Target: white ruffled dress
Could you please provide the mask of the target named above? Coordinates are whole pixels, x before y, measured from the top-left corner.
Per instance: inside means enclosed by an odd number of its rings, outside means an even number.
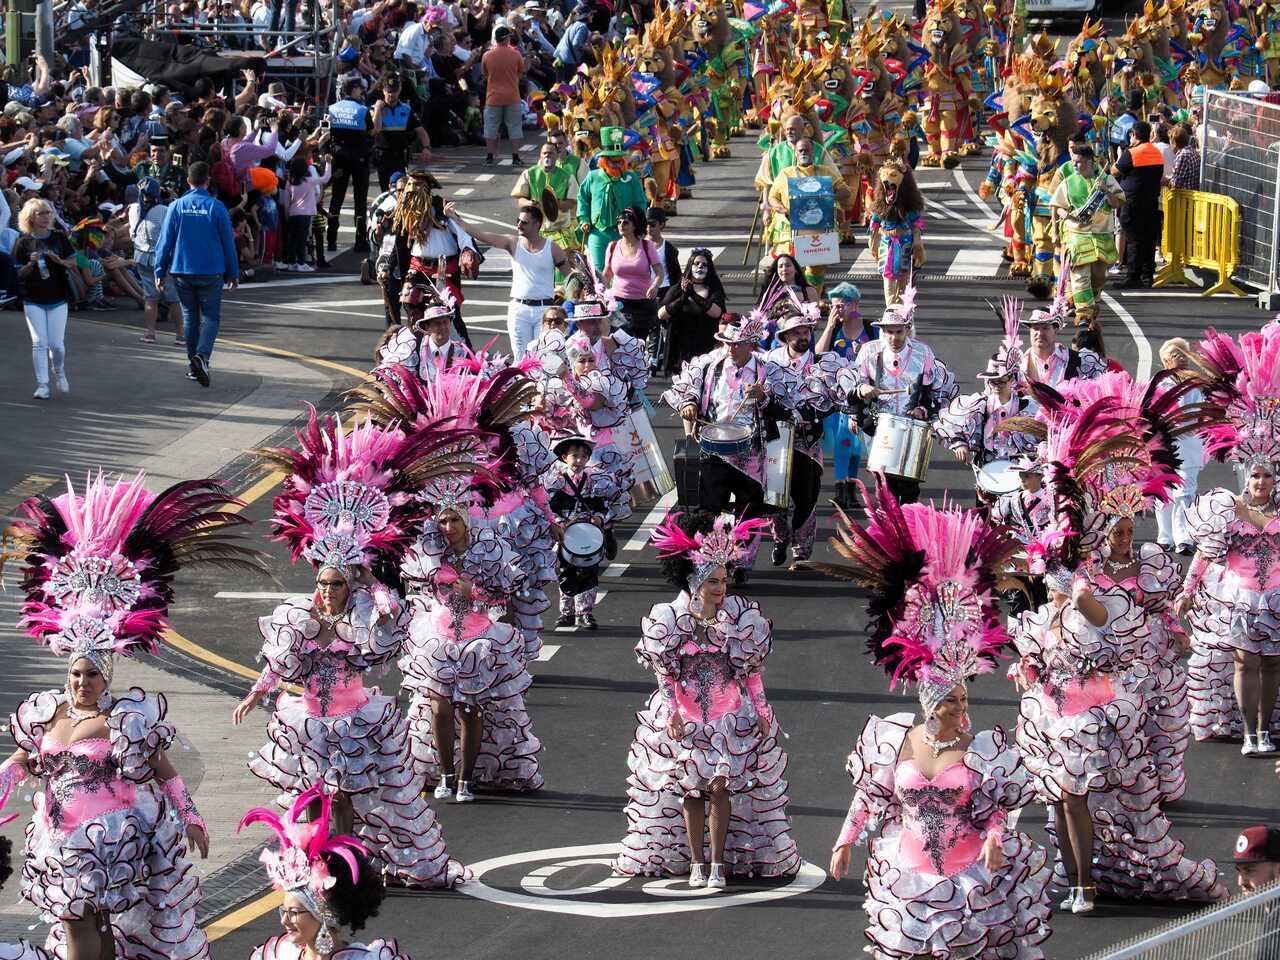
[[[324,648],[314,642],[321,626],[313,613],[312,597],[291,597],[258,622],[264,639],[261,655],[274,679],[304,686],[301,697],[281,692],[267,729],[268,741],[249,763],[249,770],[281,791],[282,806],[315,785],[347,795],[352,803],[355,835],[368,844],[390,880],[414,887],[450,887],[467,878],[465,868],[449,858],[440,826],[422,795],[423,782],[409,761],[408,726],[394,699],[364,686],[363,673],[388,662],[399,651],[406,635],[408,615],[402,606],[382,621],[368,590],[360,589],[352,593],[346,618],[336,623],[336,637]]]
[[[124,960],[201,960],[209,956],[207,939],[195,921],[200,895],[199,880],[189,860],[184,825],[168,799],[161,794],[150,760],[170,745],[177,734],[167,719],[167,701],[162,694],[149,694],[136,687],[116,699],[108,714],[108,739],[88,738],[67,746],[44,736],[67,694],[53,690],[35,694],[23,702],[10,720],[17,745],[29,755],[32,772],[43,780],[43,789],[34,796],[35,813],[26,829],[25,859],[22,868],[22,894],[52,927],[45,947],[63,957],[66,949],[63,919],[87,919],[101,912],[110,915],[118,957]],[[23,943],[5,945],[18,957],[31,956],[35,948]]]
[[[1020,832],[1005,831],[1001,840],[1005,864],[993,874],[978,859],[987,831],[1033,799],[1032,784],[1017,751],[1000,728],[976,734],[962,759],[927,779],[913,762],[898,759],[914,717],[904,712],[884,719],[871,715],[846,763],[855,791],[840,842],[859,842],[878,829],[879,837],[870,842],[866,865],[864,910],[869,921],[865,932],[876,960],[904,960],[920,956],[964,960],[1042,960],[1041,944],[1050,936],[1048,890],[1051,871],[1047,852]]]
[[[328,955],[329,960],[411,960],[408,954],[401,952],[396,939],[377,939],[366,944],[357,942],[348,944]],[[284,937],[279,935],[269,939],[266,943],[254,949],[249,960],[303,960],[304,954],[302,948],[290,942]]]
[[[643,636],[635,648],[640,662],[656,672],[660,686],[637,717],[638,724],[628,760],[627,834],[614,870],[621,875],[681,875],[690,869],[682,811],[684,798],[702,796],[714,777],[725,777],[730,795],[730,814],[725,853],[726,872],[737,875],[784,876],[796,874],[802,862],[788,831],[786,765],[777,718],[768,710],[760,670],[771,645],[771,625],[754,601],[728,596],[713,623],[701,629],[689,611],[689,595],[683,592],[674,602],[656,604],[642,623]],[[686,725],[682,739],[673,741],[667,729],[672,710],[678,710]],[[759,714],[767,710],[770,716],[765,734],[760,731]]]
[[[497,621],[526,577],[509,542],[490,528],[473,527],[467,551],[454,555],[434,522],[429,522],[401,565],[415,607],[400,667],[412,698],[408,714],[413,770],[429,782],[438,781],[441,772],[432,729],[431,696],[483,710],[482,735],[472,784],[511,790],[536,790],[544,783],[536,757],[542,746],[534,734],[523,696],[533,682],[526,667],[524,638],[513,626]],[[471,601],[459,601],[452,588],[458,578],[473,584]],[[455,734],[455,756],[460,756],[460,731]]]

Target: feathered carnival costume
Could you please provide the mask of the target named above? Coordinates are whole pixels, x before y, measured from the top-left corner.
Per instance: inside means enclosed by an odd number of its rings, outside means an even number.
[[[1224,894],[1212,861],[1196,862],[1186,858],[1161,807],[1162,783],[1147,731],[1153,720],[1142,689],[1146,678],[1132,673],[1147,640],[1143,626],[1148,616],[1140,590],[1106,589],[1099,578],[1090,576],[1094,598],[1105,609],[1106,623],[1096,627],[1070,602],[1052,601],[1018,616],[1013,636],[1021,659],[1009,673],[1023,684],[1016,740],[1042,803],[1056,804],[1068,795],[1087,796],[1095,842],[1088,885],[1120,897],[1213,900]],[[1071,595],[1081,570],[1089,572],[1103,548],[1108,514],[1126,516],[1149,496],[1163,497],[1177,479],[1171,435],[1198,415],[1195,411],[1175,413],[1177,386],[1163,397],[1160,378],[1152,385],[1073,386],[1107,393],[1078,406],[1066,402],[1057,410],[1044,411],[1045,437],[1041,447],[1054,523],[1027,550],[1031,572],[1043,571],[1051,595]],[[1059,858],[1055,880],[1067,886],[1067,873]],[[1048,830],[1057,838],[1051,806]]]
[[[771,648],[771,624],[754,601],[728,595],[714,617],[706,620],[697,591],[716,569],[731,569],[744,559],[747,546],[769,523],[762,520],[737,521],[725,513],[714,520],[671,516],[654,530],[651,541],[682,590],[673,602],[656,604],[642,622],[642,636],[635,649],[639,662],[655,672],[659,686],[637,717],[638,724],[628,759],[627,833],[614,870],[624,874],[683,875],[691,868],[682,806],[686,798],[703,798],[714,780],[721,779],[729,796],[730,810],[723,869],[735,875],[787,876],[798,872],[801,860],[788,830],[786,756],[779,742],[780,727],[764,692],[762,665]],[[673,714],[684,720],[683,737],[674,740],[668,729]]]
[[[1241,715],[1232,686],[1235,650],[1272,657],[1280,654],[1280,520],[1273,516],[1262,529],[1237,515],[1237,493],[1224,487],[1202,493],[1187,512],[1187,527],[1196,551],[1183,585],[1183,592],[1194,600],[1187,618],[1194,644],[1189,665],[1193,730],[1197,739],[1242,735]],[[1209,456],[1236,464],[1243,483],[1259,467],[1275,478],[1280,470],[1280,323],[1273,319],[1260,331],[1241,335],[1238,343],[1211,328],[1205,331],[1192,361],[1201,377],[1206,400],[1225,407],[1225,419],[1202,433]],[[1280,500],[1280,483],[1260,510],[1270,512]],[[1271,712],[1271,727],[1280,722],[1280,706]]]
[[[181,775],[159,784],[150,762],[175,740],[164,696],[133,688],[120,697],[109,692],[116,656],[155,653],[167,628],[167,609],[173,598],[173,579],[182,566],[203,563],[262,573],[259,555],[239,542],[232,530],[248,521],[228,508],[239,503],[215,480],[181,482],[156,495],[144,489],[145,475],[111,481],[100,475],[88,478],[80,494],[70,485],[63,496],[30,498],[20,509],[26,517],[5,531],[8,555],[26,557],[22,627],[57,655],[68,657],[68,670],[81,660],[91,662],[107,684],[98,706],[109,734],[68,745],[46,735],[61,711],[74,718],[71,690],[38,692],[22,703],[9,722],[26,762],[6,761],[0,768],[0,782],[7,791],[31,774],[44,780],[27,833],[21,892],[53,926],[47,946],[62,955],[66,948],[63,920],[109,915],[118,956],[132,960],[191,960],[208,956],[207,941],[195,921],[200,886],[187,858],[186,829],[205,829]]]
[[[52,960],[53,955],[41,947],[36,946],[24,939],[14,942],[0,942],[0,960]],[[12,874],[12,844],[8,838],[0,837],[0,887],[4,884]],[[0,792],[0,811],[6,806],[13,788],[11,783]],[[18,814],[8,814],[0,818],[0,827],[18,818]]]
[[[412,544],[429,511],[415,493],[431,481],[478,469],[458,450],[469,434],[444,430],[424,431],[410,436],[381,429],[368,420],[346,431],[334,417],[319,421],[313,408],[305,427],[297,433],[298,447],[259,450],[263,461],[289,474],[275,500],[272,524],[276,538],[287,543],[294,558],[305,557],[322,571],[337,570],[348,586],[347,608],[336,617],[320,613],[318,596],[292,596],[259,622],[266,666],[254,691],[268,694],[282,681],[303,686],[301,697],[282,692],[268,726],[268,742],[250,762],[250,770],[290,797],[316,787],[351,802],[355,830],[390,877],[415,886],[450,886],[462,880],[466,871],[448,857],[438,823],[421,795],[422,781],[409,763],[408,728],[393,699],[364,686],[363,672],[389,663],[398,653],[407,636],[409,613],[396,591],[363,571],[378,572],[382,581],[396,582],[398,557]],[[333,636],[324,646],[316,641],[326,624]]]
[[[1019,832],[1005,830],[1008,814],[1032,800],[1031,779],[1001,727],[975,733],[962,758],[927,778],[914,761],[899,758],[915,719],[909,712],[882,718],[871,715],[846,763],[855,794],[835,848],[865,842],[876,829],[881,835],[870,844],[865,870],[867,935],[876,958],[910,958],[915,956],[1042,958],[1040,944],[1049,936],[1047,890],[1050,874],[1047,853]],[[839,513],[838,536],[830,541],[846,564],[811,563],[810,567],[871,589],[868,649],[876,663],[891,676],[891,689],[900,683],[915,684],[925,722],[925,743],[940,731],[935,712],[954,689],[994,669],[999,652],[1010,643],[997,602],[1005,568],[1019,544],[973,510],[898,503],[881,476],[875,502],[860,485],[869,509],[865,528]],[[992,874],[979,858],[990,837],[999,840],[1005,863]]]
[[[342,927],[330,900],[337,883],[336,870],[346,870],[354,888],[361,879],[361,860],[369,855],[368,848],[357,837],[329,834],[331,800],[323,790],[313,788],[299,795],[283,818],[266,808],[254,808],[244,815],[238,829],[254,824],[263,824],[275,833],[280,843],[279,849],[265,849],[260,857],[274,891],[295,896],[321,925],[313,944],[317,953],[338,960],[407,960],[394,940],[377,939],[368,944],[350,943],[335,952],[335,935]],[[254,950],[250,960],[301,960],[302,948],[278,934]],[[318,807],[318,816],[304,820],[309,808]]]

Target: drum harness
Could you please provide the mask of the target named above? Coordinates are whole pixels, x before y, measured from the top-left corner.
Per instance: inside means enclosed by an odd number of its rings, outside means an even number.
[[[851,404],[854,416],[863,432],[872,437],[875,433],[876,417],[885,401],[878,397],[869,403],[857,397],[855,387]],[[923,384],[923,372],[921,378],[912,388],[908,398],[907,411],[920,407],[928,410],[932,403],[933,386]],[[874,384],[878,390],[884,375],[883,349],[877,351],[875,366]],[[910,358],[913,348],[909,343],[906,354],[901,366],[905,369]]]
[[[769,441],[776,439],[779,435],[776,424],[753,405],[752,410],[752,451],[761,452]],[[724,373],[725,366],[731,362],[727,355],[716,361],[712,374],[706,381],[702,397],[703,414],[709,416],[712,410],[713,402],[719,382]],[[762,365],[758,357],[753,356],[750,361],[756,364],[752,384],[763,383]],[[736,413],[741,414],[742,407]]]

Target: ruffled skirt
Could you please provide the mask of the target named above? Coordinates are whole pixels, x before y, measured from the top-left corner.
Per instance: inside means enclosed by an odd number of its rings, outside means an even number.
[[[533,682],[525,668],[524,638],[509,624],[489,622],[483,631],[457,639],[440,633],[432,611],[424,611],[413,618],[405,654],[399,661],[404,686],[419,696],[436,695],[456,704],[476,706],[522,694]]]
[[[50,960],[51,954],[44,949],[33,945],[23,939],[22,941],[7,943],[0,943],[0,960]]]
[[[1113,699],[1107,703],[1090,707],[1078,713],[1062,716],[1045,709],[1043,688],[1038,684],[1022,696],[1016,741],[1041,802],[1057,803],[1067,794],[1082,795],[1093,792],[1115,789],[1131,782],[1148,762],[1146,739],[1143,735],[1145,706],[1139,697],[1125,690],[1115,681]]]
[[[189,861],[183,824],[165,813],[149,786],[140,786],[133,807],[104,813],[62,836],[49,830],[42,812],[43,794],[36,794],[36,811],[27,827],[25,857],[22,869],[22,895],[40,911],[44,920],[53,925],[46,945],[49,950],[65,950],[62,919],[86,919],[99,912],[111,915],[118,956],[125,960],[200,960],[209,956],[207,939],[195,920],[200,894],[198,878]]]
[[[1196,594],[1196,606],[1189,619],[1195,637],[1204,646],[1268,656],[1280,656],[1280,590],[1256,591],[1232,586],[1221,578],[1211,583],[1207,577]]]
[[[625,812],[629,828],[614,870],[623,875],[682,875],[689,871],[689,858],[683,814],[683,798],[702,795],[714,776],[725,776],[730,794],[730,813],[725,852],[726,871],[736,875],[785,876],[796,874],[802,861],[788,832],[786,756],[779,743],[780,730],[775,719],[771,720],[767,736],[761,736],[746,700],[741,711],[709,724],[687,724],[684,738],[674,742],[666,730],[667,705],[656,690],[645,709],[637,715],[638,727],[629,755],[628,802]]]
[[[540,789],[544,782],[537,759],[542,744],[534,734],[522,694],[517,693],[500,700],[487,700],[483,706],[482,735],[473,776],[472,784],[503,790],[529,791]],[[431,698],[415,692],[408,711],[411,759],[415,773],[431,784],[438,782],[441,772],[432,727]],[[454,757],[462,756],[459,735],[455,732]]]
[[[1148,742],[1148,749],[1156,767],[1159,793],[1163,801],[1175,801],[1184,795],[1186,786],[1184,756],[1191,737],[1189,722],[1191,708],[1188,693],[1188,676],[1186,666],[1174,651],[1150,663],[1136,664],[1127,674],[1126,685],[1143,697],[1148,709],[1143,729]]]
[[[467,877],[466,869],[448,856],[440,825],[422,795],[422,780],[409,763],[408,726],[392,699],[374,694],[361,709],[341,717],[321,717],[308,714],[301,698],[282,693],[267,729],[269,741],[249,764],[250,771],[282,791],[281,806],[312,786],[323,785],[326,791],[347,794],[353,806],[355,835],[369,844],[390,880],[421,887],[451,887]]]
[[[1236,702],[1233,685],[1234,671],[1234,657],[1230,649],[1202,644],[1198,633],[1193,636],[1192,650],[1187,665],[1190,729],[1197,742],[1217,738],[1241,738],[1243,731],[1241,713]],[[1271,729],[1280,729],[1280,698],[1272,712]]]
[[[543,614],[551,605],[544,586],[556,579],[556,544],[548,518],[536,504],[529,500],[503,519],[500,532],[510,540],[517,556],[517,561],[527,577],[521,589],[511,598],[510,608],[514,625],[523,635],[525,647],[523,656],[526,663],[536,659],[541,648],[541,632],[543,628]]]
[[[1002,845],[1006,864],[993,875],[977,862],[949,877],[900,869],[897,854],[901,825],[894,823],[871,844],[866,867],[864,909],[869,920],[865,934],[872,944],[872,955],[881,960],[926,956],[962,960],[1040,960],[1044,955],[1039,946],[1050,934],[1051,909],[1047,893],[1051,870],[1047,852],[1021,833],[1006,832]]]

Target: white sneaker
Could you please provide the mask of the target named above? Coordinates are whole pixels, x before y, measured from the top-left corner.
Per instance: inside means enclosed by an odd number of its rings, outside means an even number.
[[[724,864],[712,863],[710,869],[710,874],[707,880],[706,884],[708,888],[719,889],[724,889],[726,886],[726,880],[724,870]]]
[[[471,802],[475,799],[467,781],[459,780],[456,793],[454,800],[458,803]]]
[[[1256,753],[1261,754],[1270,754],[1277,751],[1271,740],[1269,731],[1260,731],[1258,735],[1257,742]]]
[[[453,787],[450,785],[448,777],[442,776],[433,793],[434,798],[438,800],[447,800],[451,798],[454,792]]]
[[[57,390],[61,393],[66,394],[70,392],[70,387],[69,382],[64,372],[58,371],[56,374],[56,384]]]
[[[1078,891],[1077,899],[1071,909],[1072,914],[1083,914],[1091,912],[1095,909],[1095,904],[1092,897],[1086,891],[1092,891],[1093,888],[1080,887],[1082,888],[1076,888]]]
[[[1253,755],[1258,752],[1258,748],[1253,741],[1252,736],[1246,733],[1243,737],[1243,743],[1241,749],[1241,754],[1245,756]]]
[[[305,263],[295,265],[295,272],[308,273],[312,273],[316,272],[316,268],[312,265]]]
[[[701,863],[691,863],[688,886],[695,889],[703,888],[707,886],[707,880],[704,871],[704,865]]]
[[[295,265],[288,263],[278,262],[275,265],[278,272],[294,272],[296,269]]]
[[[1060,908],[1064,911],[1071,911],[1075,905],[1078,898],[1080,888],[1074,887],[1069,887],[1067,896],[1060,904]]]
[[[33,394],[33,399],[46,400],[50,398],[50,392],[47,384],[38,384]]]

